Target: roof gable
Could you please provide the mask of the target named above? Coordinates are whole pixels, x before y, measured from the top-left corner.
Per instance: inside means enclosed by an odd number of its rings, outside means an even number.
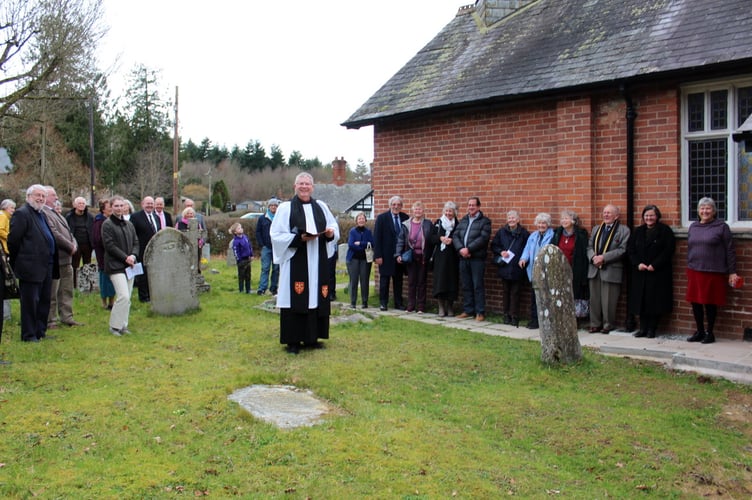
[[[488,26],[480,17],[476,8],[462,8],[451,22],[342,125],[358,127],[386,118],[428,110],[499,99],[509,99],[539,93],[636,78],[730,62],[752,61],[748,31],[752,21],[752,12],[748,0],[538,0]]]
[[[367,197],[372,194],[373,190],[370,184],[346,184],[342,186],[338,186],[334,184],[315,184],[314,198],[318,199],[325,202],[334,213],[346,213]]]

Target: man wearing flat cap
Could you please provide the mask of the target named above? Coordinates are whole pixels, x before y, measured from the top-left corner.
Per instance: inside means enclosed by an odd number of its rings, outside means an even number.
[[[272,262],[273,257],[272,252],[272,243],[270,235],[270,227],[280,202],[275,196],[267,201],[267,209],[265,214],[257,219],[256,232],[257,245],[261,248],[261,274],[257,294],[262,296],[268,288],[274,297],[277,295],[279,276],[279,265]],[[271,270],[271,284],[269,284],[269,276]]]

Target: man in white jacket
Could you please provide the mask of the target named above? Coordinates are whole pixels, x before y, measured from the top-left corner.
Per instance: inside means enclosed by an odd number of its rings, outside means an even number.
[[[280,309],[280,343],[286,345],[289,353],[298,354],[301,344],[310,348],[324,347],[317,339],[328,339],[331,295],[328,278],[331,247],[328,242],[339,239],[339,228],[336,220],[326,204],[313,198],[314,183],[311,175],[305,172],[298,175],[295,180],[295,195],[291,200],[280,204],[271,226],[270,233],[273,249],[273,263],[280,265],[280,276],[277,305]]]

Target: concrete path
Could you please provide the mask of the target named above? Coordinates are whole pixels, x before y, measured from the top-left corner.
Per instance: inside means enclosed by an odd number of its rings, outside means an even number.
[[[752,384],[752,343],[719,339],[713,344],[690,343],[686,341],[687,335],[659,335],[656,339],[634,338],[632,332],[614,331],[609,334],[591,334],[584,330],[579,330],[579,339],[582,346],[589,347],[602,354],[650,360],[662,363],[673,369],[690,371],[746,384]],[[382,313],[372,307],[369,312],[376,310],[377,314],[398,317],[402,319],[456,328],[486,334],[526,340],[540,341],[539,330],[531,330],[524,327],[516,327],[485,321],[479,322],[472,319],[440,318],[434,313],[419,314],[391,309]]]

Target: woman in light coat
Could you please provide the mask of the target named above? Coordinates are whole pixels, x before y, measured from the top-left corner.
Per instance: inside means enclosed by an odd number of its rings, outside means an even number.
[[[534,221],[537,231],[533,232],[529,237],[519,261],[519,266],[527,270],[528,278],[532,284],[532,278],[535,258],[539,250],[544,246],[550,243],[553,237],[552,223],[550,214],[546,213],[539,213],[536,217]],[[531,305],[530,309],[531,313],[530,320],[528,324],[528,328],[536,330],[539,326],[535,293],[534,289],[531,289]]]

